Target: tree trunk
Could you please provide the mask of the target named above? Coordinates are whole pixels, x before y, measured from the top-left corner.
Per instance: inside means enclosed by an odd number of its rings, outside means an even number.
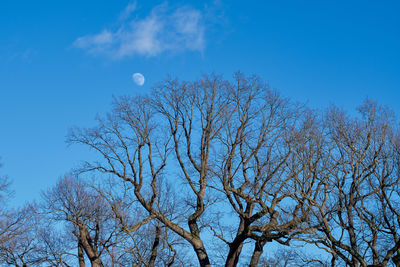
[[[201,267],[211,267],[211,265],[207,254],[203,244],[201,241],[202,240],[199,240],[201,244],[197,245],[193,245],[193,247],[197,256],[199,263]],[[196,243],[198,242],[193,242]]]
[[[191,240],[191,243],[194,249],[201,267],[211,267],[211,265],[206,250],[202,241],[199,236],[200,232],[198,228],[197,222],[194,220],[189,220],[188,224],[191,234],[195,238]]]
[[[246,241],[248,230],[249,224],[250,224],[248,220],[244,218],[241,218],[240,221],[236,236],[233,241],[229,244],[229,252],[226,261],[225,266],[228,267],[233,267],[237,265],[243,246],[245,239]],[[252,212],[253,208],[254,205],[252,203],[248,203],[246,207],[246,214],[250,216]]]
[[[233,241],[233,242],[229,244],[230,249],[226,260],[225,266],[228,267],[233,267],[237,265],[238,263],[239,258],[243,245],[245,238],[243,235],[238,235]]]
[[[189,220],[188,224],[190,231],[189,233],[184,229],[171,221],[166,217],[162,214],[152,208],[145,200],[138,190],[135,190],[135,194],[138,199],[144,207],[148,210],[151,215],[155,217],[160,221],[167,227],[182,237],[191,244],[195,252],[201,267],[211,267],[207,252],[201,239],[199,235],[200,232],[198,228],[196,220]]]
[[[100,259],[100,258],[97,257],[96,259],[92,260],[91,261],[91,266],[94,267],[103,267],[103,265]]]
[[[161,228],[158,226],[156,226],[155,232],[155,236],[152,248],[151,256],[148,265],[148,267],[154,267],[155,265],[155,261],[157,256],[159,243],[160,242]]]
[[[78,242],[78,255],[79,267],[85,267],[84,253],[83,250],[82,246],[80,242]]]
[[[80,237],[80,243],[91,263],[92,267],[102,267],[103,265],[97,251],[92,247],[90,235],[86,228],[84,227],[80,227],[80,234],[79,239]]]
[[[255,246],[252,257],[250,263],[249,267],[254,267],[258,266],[258,263],[261,256],[263,252],[263,248],[266,243],[266,240],[262,240],[257,240],[255,244]]]

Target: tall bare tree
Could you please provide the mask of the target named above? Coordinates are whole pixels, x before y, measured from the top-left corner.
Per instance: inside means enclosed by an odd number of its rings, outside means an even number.
[[[251,238],[257,242],[253,265],[256,265],[265,243],[273,240],[288,242],[281,239],[299,230],[303,221],[307,220],[307,212],[303,203],[304,197],[299,198],[290,191],[300,187],[298,177],[303,168],[297,166],[298,155],[295,150],[311,144],[306,133],[313,125],[300,118],[307,114],[306,110],[281,98],[256,77],[246,77],[238,72],[233,83],[212,74],[194,82],[182,82],[170,79],[156,86],[149,97],[123,97],[115,100],[113,112],[104,119],[99,119],[97,127],[90,129],[74,129],[69,136],[69,142],[85,144],[98,152],[102,160],[88,161],[83,169],[87,171],[98,171],[118,177],[132,186],[136,199],[149,214],[192,245],[201,266],[210,266],[210,257],[200,233],[207,226],[230,247],[225,263],[230,267],[237,264],[244,241]],[[213,203],[227,200],[239,222],[233,241],[227,240],[213,228],[212,223],[207,222],[207,212],[212,212]],[[163,192],[158,185],[164,180],[175,183],[180,205],[184,204],[179,218],[163,206],[157,205],[157,199],[169,199],[170,192]],[[312,187],[305,189],[310,194]]]
[[[106,162],[88,163],[86,170],[96,170],[106,173],[111,173],[134,185],[134,193],[137,199],[150,215],[155,217],[167,227],[186,240],[191,244],[198,258],[200,265],[209,266],[210,262],[206,249],[200,236],[199,220],[206,207],[205,199],[207,180],[210,176],[208,164],[211,142],[220,127],[221,120],[228,120],[223,114],[225,97],[217,92],[223,92],[222,83],[220,79],[207,80],[200,84],[179,83],[173,80],[168,81],[157,89],[153,99],[144,97],[128,98],[123,98],[116,100],[114,112],[108,116],[106,120],[99,120],[99,127],[95,129],[88,129],[81,131],[74,131],[70,136],[70,141],[86,144],[99,152],[104,158]],[[188,231],[184,225],[177,223],[169,213],[156,205],[156,200],[164,193],[157,190],[158,181],[162,179],[163,171],[167,163],[173,167],[176,161],[178,162],[190,191],[184,191],[188,196],[188,206],[194,208],[188,209],[180,216],[187,218]],[[185,129],[178,120],[185,120],[184,124],[192,122],[186,122],[187,116],[194,116],[196,110],[196,118],[191,118],[200,121],[195,124],[197,133],[191,130],[185,134]],[[192,148],[195,137],[200,149],[193,154]],[[175,105],[181,105],[182,109],[174,111]],[[186,147],[182,145],[182,141],[189,143]],[[170,117],[169,112],[173,112],[174,117]],[[170,175],[177,176],[181,175],[172,173]],[[174,157],[170,157],[172,150]]]
[[[271,90],[256,77],[247,77],[237,73],[235,83],[232,89],[232,100],[230,104],[233,108],[228,121],[218,136],[220,147],[215,162],[219,167],[213,169],[221,184],[216,186],[221,190],[239,221],[236,232],[232,241],[224,240],[223,233],[215,234],[226,242],[230,249],[226,259],[225,266],[235,266],[238,262],[241,251],[246,239],[254,239],[255,245],[250,266],[257,266],[264,247],[269,242],[276,241],[287,245],[291,235],[302,231],[302,223],[308,220],[309,209],[304,203],[305,197],[295,193],[300,191],[312,198],[314,183],[305,170],[307,165],[312,163],[312,159],[305,157],[306,149],[316,144],[318,133],[318,127],[312,112],[299,105],[281,97],[275,92]]]
[[[320,174],[320,182],[323,189],[318,200],[312,202],[314,216],[312,221],[317,230],[314,234],[313,239],[305,238],[332,254],[332,266],[343,263],[349,266],[386,266],[391,260],[399,267],[399,250],[400,246],[399,235],[400,226],[399,207],[399,154],[400,142],[398,128],[391,112],[368,99],[359,109],[360,118],[352,118],[338,108],[332,108],[326,116],[326,130],[327,144],[323,149],[330,152],[325,154],[326,160],[330,162]]]

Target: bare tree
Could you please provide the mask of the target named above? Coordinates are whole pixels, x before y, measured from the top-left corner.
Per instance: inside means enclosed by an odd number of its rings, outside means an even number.
[[[232,266],[247,264],[251,266],[373,266],[400,265],[400,133],[395,119],[391,111],[367,99],[359,109],[359,117],[352,117],[334,106],[321,116],[316,112],[282,97],[256,76],[247,77],[237,72],[231,82],[213,74],[192,82],[169,79],[157,85],[148,96],[114,98],[113,110],[104,118],[97,118],[98,126],[88,129],[73,129],[69,135],[69,143],[84,144],[97,152],[98,158],[85,162],[79,174],[96,172],[96,176],[89,183],[72,174],[61,178],[53,188],[43,193],[43,212],[37,213],[33,203],[21,209],[10,209],[5,205],[0,205],[0,261],[15,266],[39,265],[72,266],[76,259],[82,267],[88,259],[93,266],[178,266],[193,265],[189,252],[196,255],[199,266],[223,265]],[[323,255],[307,255],[296,247],[305,245],[309,247],[314,245],[323,251]],[[6,178],[0,178],[0,201],[7,199],[9,183]],[[272,242],[279,243],[280,248],[273,257],[264,257],[274,251],[267,246]]]
[[[341,262],[349,266],[386,266],[392,260],[396,266],[400,265],[398,258],[400,245],[399,236],[400,225],[399,206],[399,155],[400,141],[396,123],[390,111],[368,100],[359,109],[362,118],[352,118],[337,108],[331,109],[326,118],[326,134],[328,141],[324,149],[330,152],[325,154],[326,160],[330,162],[320,174],[320,182],[323,189],[317,202],[312,200],[314,217],[312,221],[317,230],[312,239],[306,238],[305,240],[314,243],[332,255],[331,265],[335,266]]]
[[[133,186],[135,198],[149,214],[185,240],[192,246],[201,266],[210,266],[210,257],[201,235],[202,228],[207,227],[230,247],[225,263],[230,267],[237,264],[244,241],[248,239],[255,239],[256,247],[253,265],[256,265],[265,243],[275,240],[288,243],[288,235],[300,231],[302,223],[308,218],[307,206],[303,202],[306,197],[293,194],[293,190],[300,188],[299,183],[308,182],[309,187],[303,189],[312,199],[311,192],[314,184],[305,176],[299,181],[303,168],[297,165],[299,154],[294,152],[304,146],[311,145],[307,131],[313,127],[312,123],[300,118],[307,114],[306,110],[281,98],[256,77],[246,77],[238,72],[233,83],[211,74],[196,82],[182,82],[170,79],[156,86],[150,97],[123,97],[115,100],[113,112],[104,119],[98,119],[98,127],[90,129],[74,129],[69,136],[69,142],[85,144],[98,152],[102,160],[87,162],[83,170],[112,174]],[[208,220],[206,214],[213,212],[213,203],[227,200],[225,207],[230,206],[239,221],[233,241],[228,240]],[[168,199],[173,192],[163,192],[158,185],[164,180],[175,183],[179,203],[184,205],[178,217],[163,206],[157,205],[159,199]],[[183,183],[177,184],[178,178]]]
[[[8,201],[10,200],[12,193],[9,188],[11,184],[7,177],[0,177],[0,261],[10,265],[19,266],[26,266],[30,264],[38,264],[44,261],[40,255],[39,250],[39,244],[37,239],[35,230],[38,220],[36,212],[36,208],[34,204],[27,204],[21,208],[9,208]]]
[[[110,247],[114,245],[115,238],[119,230],[115,226],[111,210],[101,197],[89,188],[85,182],[74,176],[66,175],[57,182],[56,186],[43,194],[45,203],[44,207],[47,212],[52,215],[52,218],[56,221],[70,223],[67,226],[76,238],[76,248],[78,252],[79,265],[84,267],[84,252],[93,266],[103,266],[102,258],[102,254]]]
[[[0,260],[10,265],[19,266],[27,266],[31,264],[41,264],[45,259],[41,257],[38,240],[37,241],[35,229],[38,221],[36,215],[36,211],[34,206],[28,204],[21,209],[9,210],[4,214],[2,214],[2,219],[0,223]]]
[[[200,235],[199,219],[206,208],[204,201],[206,191],[207,180],[210,176],[208,164],[211,143],[222,119],[228,119],[222,115],[224,108],[224,97],[217,94],[217,90],[222,91],[221,80],[216,79],[208,80],[201,84],[180,84],[176,81],[168,81],[159,88],[158,98],[151,99],[141,97],[116,100],[114,112],[108,116],[107,120],[99,120],[99,127],[95,129],[89,129],[81,131],[74,131],[70,136],[70,141],[86,144],[99,152],[104,158],[106,162],[88,163],[86,170],[96,170],[106,173],[111,173],[134,185],[134,193],[137,199],[150,215],[155,217],[167,227],[186,240],[191,243],[201,266],[210,266],[209,258]],[[156,205],[156,200],[162,192],[157,190],[157,183],[162,177],[163,170],[167,163],[174,165],[177,160],[190,190],[184,194],[192,194],[189,205],[194,209],[187,209],[181,216],[185,217],[189,230],[184,226],[175,222],[169,214]],[[195,108],[197,119],[201,121],[196,125],[198,133],[194,133],[200,147],[193,156],[191,149],[192,136],[193,132],[186,132],[179,120],[186,120],[186,116],[194,116]],[[190,143],[182,149],[182,138]],[[177,105],[182,106],[181,110],[172,111]],[[176,157],[168,157],[172,149]],[[169,112],[173,112],[174,118],[169,117]],[[185,159],[189,160],[188,166]]]
[[[287,245],[291,235],[302,231],[302,223],[308,220],[308,208],[304,203],[305,197],[295,193],[300,191],[312,198],[314,181],[305,171],[307,164],[313,163],[311,158],[305,158],[306,148],[315,145],[317,132],[314,115],[303,107],[281,97],[275,92],[270,90],[256,77],[247,78],[240,74],[236,74],[236,84],[232,89],[232,99],[230,104],[232,111],[229,115],[229,123],[225,124],[223,129],[218,136],[220,148],[214,162],[218,166],[213,169],[221,184],[216,186],[224,195],[232,209],[233,213],[240,219],[232,241],[223,238],[223,232],[212,229],[214,233],[224,241],[230,248],[226,260],[225,266],[236,266],[243,246],[246,239],[254,239],[255,245],[250,266],[257,266],[264,247],[269,242],[276,241]]]

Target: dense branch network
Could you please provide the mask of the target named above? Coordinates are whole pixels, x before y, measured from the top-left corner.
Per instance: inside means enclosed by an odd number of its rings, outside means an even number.
[[[61,178],[54,187],[43,193],[43,200],[38,206],[19,210],[1,210],[0,237],[0,257],[3,262],[17,266],[48,264],[56,266],[74,266],[76,261],[83,267],[89,260],[92,266],[155,266],[216,265],[235,266],[240,265],[259,266],[286,265],[319,266],[400,266],[399,130],[393,114],[387,109],[367,99],[360,107],[358,116],[351,116],[335,106],[323,112],[312,110],[281,96],[258,77],[236,73],[231,81],[211,74],[195,81],[183,81],[168,79],[155,86],[152,92],[144,96],[114,98],[112,112],[97,119],[97,127],[72,129],[68,137],[68,143],[84,145],[96,152],[97,156],[86,161],[84,165],[73,173]],[[316,253],[305,253],[301,246],[313,246]],[[43,222],[58,222],[61,227],[53,227]],[[278,245],[275,258],[267,257],[265,252],[271,255]],[[7,188],[5,179],[0,185],[0,191]]]

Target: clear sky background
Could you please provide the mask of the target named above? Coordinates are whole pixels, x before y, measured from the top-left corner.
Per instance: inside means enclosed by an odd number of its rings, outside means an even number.
[[[320,1],[154,1],[131,1],[71,0],[67,1],[41,0],[0,0],[0,137],[1,175],[7,174],[13,182],[16,204],[37,198],[42,190],[53,185],[58,178],[88,156],[86,148],[65,145],[65,138],[69,128],[74,126],[87,127],[94,125],[95,114],[103,114],[109,110],[112,96],[144,94],[150,90],[153,84],[171,75],[184,79],[195,79],[206,73],[214,72],[230,79],[234,71],[240,70],[247,74],[257,74],[284,95],[298,101],[307,102],[312,108],[324,108],[333,103],[352,111],[368,96],[381,104],[390,106],[399,117],[400,111],[400,1]],[[136,72],[142,73],[146,80],[142,87],[133,83],[132,74]]]

